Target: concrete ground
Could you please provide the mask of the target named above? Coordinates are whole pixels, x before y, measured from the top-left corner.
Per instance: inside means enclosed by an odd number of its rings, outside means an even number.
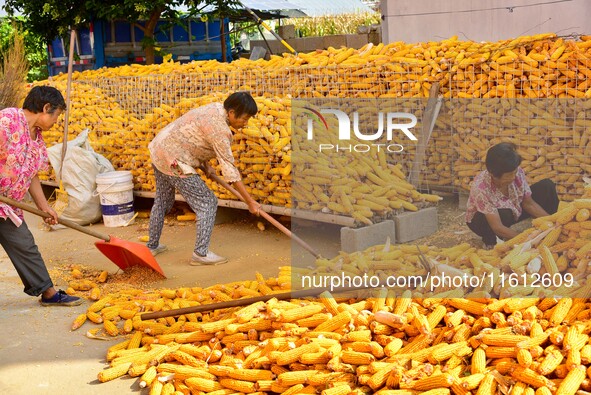
[[[3,291],[0,301],[0,321],[3,334],[0,338],[0,393],[13,395],[28,394],[116,394],[141,393],[136,379],[124,378],[105,383],[98,383],[97,374],[106,367],[105,358],[107,348],[122,339],[105,341],[86,338],[86,330],[99,326],[86,323],[81,329],[73,332],[69,329],[74,318],[85,311],[90,302],[74,307],[42,307],[36,298],[22,293],[23,286],[11,262],[0,247],[0,287]],[[168,278],[150,285],[154,288],[175,288],[183,286],[208,286],[218,283],[254,279],[257,271],[266,277],[277,276],[280,266],[289,265],[292,258],[313,262],[312,256],[303,250],[292,249],[290,239],[267,223],[263,232],[256,227],[259,220],[242,210],[221,209],[218,214],[218,222],[213,233],[211,250],[230,259],[227,264],[211,267],[195,267],[187,265],[193,249],[195,227],[193,222],[180,223],[171,217],[170,226],[165,226],[161,242],[168,245],[169,250],[156,258]],[[97,239],[70,229],[61,229],[49,232],[40,229],[40,219],[31,215],[25,216],[49,269],[72,264],[79,264],[114,273],[119,269],[98,251],[94,244]],[[339,240],[331,237],[340,233],[334,228],[322,232],[324,240],[318,240],[316,234],[319,224],[302,228],[303,232],[309,231],[315,234],[313,241],[304,234],[300,235],[325,256],[335,256],[338,252]],[[147,220],[140,220],[125,228],[105,228],[102,223],[93,225],[92,229],[131,241],[138,241],[138,236],[147,235]],[[65,289],[68,284],[57,282],[56,286]]]

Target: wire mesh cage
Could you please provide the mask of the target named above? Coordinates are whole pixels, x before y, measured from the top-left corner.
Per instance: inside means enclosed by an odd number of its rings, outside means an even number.
[[[417,117],[416,132],[429,129],[430,138],[421,162],[416,164],[418,144],[408,140],[404,152],[386,156],[386,168],[397,167],[405,176],[420,168],[419,187],[427,190],[467,191],[474,176],[483,169],[486,150],[498,141],[512,141],[517,145],[530,183],[551,177],[557,184],[560,197],[569,201],[583,192],[582,176],[591,172],[591,162],[585,154],[591,147],[589,128],[591,124],[591,40],[584,37],[577,41],[546,34],[492,43],[464,42],[450,39],[435,43],[408,44],[399,42],[359,49],[330,49],[308,54],[274,56],[268,61],[243,59],[227,64],[212,61],[146,66],[125,66],[116,70],[97,70],[78,74],[74,82],[70,128],[72,137],[88,127],[94,149],[108,158],[117,169],[133,171],[135,190],[154,191],[154,181],[147,146],[159,130],[192,108],[213,101],[221,101],[232,91],[247,90],[255,96],[260,110],[245,129],[235,133],[233,151],[249,191],[263,203],[291,208],[291,193],[296,191],[291,171],[298,166],[292,160],[295,137],[291,99],[356,99],[403,100],[391,105]],[[443,102],[432,127],[427,128],[424,119],[430,90],[436,82]],[[64,124],[59,122],[44,134],[48,146],[60,142]],[[338,213],[338,205],[314,206],[300,197],[297,203]],[[212,185],[221,199],[234,199],[227,192]],[[58,78],[50,82],[64,91],[66,78]],[[331,191],[327,184],[320,186],[324,194]],[[52,174],[44,174],[42,178],[51,179]]]

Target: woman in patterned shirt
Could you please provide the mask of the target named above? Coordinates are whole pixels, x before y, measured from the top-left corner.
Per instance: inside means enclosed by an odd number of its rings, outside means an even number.
[[[509,227],[529,217],[535,218],[548,215],[556,212],[559,202],[555,185],[550,179],[545,179],[529,186],[523,169],[519,167],[521,160],[514,144],[505,142],[491,147],[488,151],[486,157],[486,169],[476,176],[472,184],[467,204],[466,222],[469,228],[483,239],[486,248],[492,248],[497,242],[497,237],[506,241],[519,233]]]
[[[209,246],[217,209],[217,199],[194,169],[201,168],[207,173],[213,170],[208,166],[209,159],[216,158],[226,181],[232,184],[245,200],[251,213],[259,215],[260,205],[250,195],[242,182],[240,173],[234,164],[232,149],[232,128],[240,129],[247,125],[248,121],[258,111],[256,102],[248,92],[234,92],[223,103],[212,103],[190,111],[162,129],[149,145],[156,183],[156,192],[150,218],[148,247],[154,256],[166,250],[166,246],[159,243],[165,216],[175,203],[175,188],[180,193],[197,216],[197,236],[190,265],[213,265],[227,262],[227,259],[216,254],[209,250]]]
[[[56,224],[58,217],[55,211],[49,206],[37,175],[39,171],[48,169],[48,161],[46,148],[41,132],[52,127],[66,106],[62,95],[57,89],[47,86],[38,86],[31,89],[24,101],[22,109],[8,107],[0,112],[0,194],[18,201],[22,201],[28,191],[39,209],[52,216],[44,221],[49,224]],[[67,295],[64,291],[55,289],[44,262],[33,237],[24,220],[22,210],[0,202],[0,243],[8,255],[25,287],[24,292],[32,296],[41,295],[40,304],[47,306],[70,306],[82,304],[82,299]]]

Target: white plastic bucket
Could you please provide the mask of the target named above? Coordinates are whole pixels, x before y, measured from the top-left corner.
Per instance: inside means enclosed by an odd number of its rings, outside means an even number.
[[[106,227],[117,227],[124,226],[133,222],[134,214],[134,207],[132,174],[128,171],[113,171],[96,175],[96,179],[97,189],[96,193],[100,196],[101,209],[104,223]]]

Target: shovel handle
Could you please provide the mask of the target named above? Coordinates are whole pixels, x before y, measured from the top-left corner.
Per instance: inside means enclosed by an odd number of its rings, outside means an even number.
[[[260,301],[265,302],[273,298],[280,300],[296,299],[318,295],[326,290],[322,288],[314,288],[312,289],[305,289],[280,293],[270,294],[247,298],[194,306],[183,308],[166,310],[149,313],[145,313],[140,315],[141,320],[156,319],[193,313],[218,310],[228,308],[246,306]],[[383,285],[376,287],[357,287],[335,288],[330,292],[334,295],[344,292],[358,291],[382,287]]]
[[[304,241],[294,234],[288,229],[270,215],[264,211],[260,210],[259,214],[273,225],[283,233],[292,239],[302,247],[312,254],[317,259],[322,256],[317,252],[310,246]],[[216,173],[211,173],[207,175],[219,184],[221,185],[237,197],[244,202],[244,198],[240,194],[239,192],[222,179]]]
[[[107,242],[111,241],[110,240],[110,236],[104,234],[87,228],[76,223],[70,220],[64,219],[58,217],[58,223],[91,236],[101,239]],[[34,207],[29,205],[12,199],[4,196],[0,194],[0,201],[2,202],[21,209],[41,217],[50,219],[51,215]]]

